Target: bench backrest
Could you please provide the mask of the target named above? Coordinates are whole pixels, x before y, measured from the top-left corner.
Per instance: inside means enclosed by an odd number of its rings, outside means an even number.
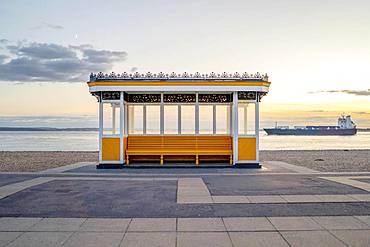
[[[232,136],[128,136],[127,140],[127,149],[144,150],[173,150],[173,151],[177,150],[181,151],[182,150],[232,150]]]

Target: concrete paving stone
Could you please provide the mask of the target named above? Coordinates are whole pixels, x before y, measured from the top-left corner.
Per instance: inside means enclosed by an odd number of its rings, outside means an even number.
[[[183,204],[200,203],[213,203],[212,197],[210,196],[182,196],[177,198],[177,203]]]
[[[369,202],[370,200],[370,194],[347,194],[347,196],[349,196],[359,201],[364,201]]]
[[[14,240],[22,234],[24,233],[22,232],[0,232],[0,247],[6,246],[9,243]]]
[[[177,247],[192,247],[196,246],[207,247],[231,247],[232,245],[231,241],[227,233],[225,232],[200,232],[202,233],[196,232],[181,232],[177,233]]]
[[[268,219],[264,217],[226,217],[228,218],[223,218],[224,223],[226,227],[227,231],[273,231],[275,230],[274,226],[270,223]]]
[[[332,234],[345,243],[350,246],[357,247],[366,247],[370,246],[370,230],[334,230],[336,231],[331,231]]]
[[[128,229],[127,231],[131,232],[136,231],[140,232],[141,231],[176,231],[176,218],[134,218],[129,225]]]
[[[305,246],[310,247],[316,246],[335,247],[345,246],[344,244],[333,236],[327,231],[289,231],[287,232],[281,232],[281,233],[290,246],[305,247]]]
[[[129,232],[127,233],[126,233],[122,242],[120,246],[123,247],[175,247],[176,245],[176,232],[149,232],[141,233],[133,232]]]
[[[369,226],[352,216],[320,216],[316,217],[312,218],[323,227],[326,229],[330,230],[351,229],[369,229]]]
[[[298,230],[319,230],[324,229],[312,219],[309,217],[268,217],[268,218],[273,225],[274,225],[277,230],[282,231],[286,231],[293,230],[291,231]]]
[[[123,238],[124,234],[122,231],[122,233],[102,232],[97,233],[95,232],[76,232],[67,240],[63,246],[66,247],[103,247],[101,246],[108,247],[112,246],[116,247],[120,244]]]
[[[322,202],[351,202],[358,201],[354,198],[350,197],[346,195],[313,195],[317,198]]]
[[[44,218],[29,229],[31,230],[29,231],[77,231],[80,227],[86,220],[86,218]]]
[[[209,191],[203,190],[197,190],[199,191],[193,190],[178,190],[178,191],[177,195],[180,196],[210,196],[210,195]]]
[[[320,202],[320,200],[316,197],[313,195],[281,195],[282,198],[288,202],[293,203],[305,203]]]
[[[230,237],[232,241],[234,247],[246,247],[244,246],[253,247],[272,247],[270,246],[279,247],[287,247],[289,246],[286,242],[281,236],[278,232],[230,232]]]
[[[364,223],[370,226],[370,216],[353,216],[358,219]]]
[[[226,229],[223,222],[221,218],[178,218],[177,227],[177,231],[201,231],[205,232],[222,231],[226,231]]]
[[[2,217],[4,218],[0,218],[0,231],[25,231],[37,223],[42,219],[40,218],[33,218],[13,217]]]
[[[80,227],[77,231],[96,231],[117,232],[125,232],[131,220],[132,219],[111,219],[105,218],[107,219],[101,218],[88,218]]]
[[[31,247],[51,247],[62,246],[65,242],[72,234],[72,232],[25,232],[25,233],[15,240],[8,245],[6,246],[9,247],[26,247],[24,246]]]
[[[264,196],[247,196],[247,197],[251,203],[286,203],[286,201],[279,195],[266,195]]]
[[[213,202],[216,203],[250,203],[250,202],[247,197],[243,196],[212,196]]]

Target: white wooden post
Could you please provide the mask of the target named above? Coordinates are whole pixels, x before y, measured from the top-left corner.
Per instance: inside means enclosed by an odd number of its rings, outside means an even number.
[[[160,111],[160,134],[163,135],[164,135],[164,108],[163,97],[163,93],[161,93]]]
[[[216,105],[213,105],[213,135],[214,135],[216,134],[217,122],[216,109]]]
[[[233,92],[233,98],[232,111],[232,115],[233,123],[232,121],[233,143],[233,164],[237,163],[238,159],[238,92]]]
[[[123,164],[124,162],[124,142],[124,101],[123,92],[120,92],[120,105],[119,110],[120,108],[120,115],[119,113],[120,118],[119,119],[120,129],[119,134],[120,132],[120,163]],[[115,108],[114,109],[115,111]]]
[[[102,147],[103,129],[103,108],[102,95],[100,95],[99,110],[99,163],[103,162],[102,161]]]
[[[257,94],[257,99],[255,105],[255,128],[256,144],[256,160],[258,164],[259,162],[259,103],[258,96]]]
[[[199,135],[199,101],[198,99],[199,93],[196,93],[196,97],[195,110],[195,135]]]
[[[113,135],[116,134],[116,108],[113,102],[111,106],[112,106],[112,133]]]

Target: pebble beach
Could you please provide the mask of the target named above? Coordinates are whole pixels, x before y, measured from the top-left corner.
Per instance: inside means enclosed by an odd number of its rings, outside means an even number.
[[[370,172],[370,149],[365,150],[284,150],[262,151],[260,153],[261,162],[268,161],[281,161],[300,166],[303,166],[312,169],[325,172]],[[0,151],[0,172],[30,172],[39,171],[71,164],[79,162],[96,162],[98,159],[98,152],[84,152],[78,151],[74,152],[68,151]]]

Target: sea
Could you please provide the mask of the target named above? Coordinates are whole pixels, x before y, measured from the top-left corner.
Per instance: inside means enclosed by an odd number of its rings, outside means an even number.
[[[0,151],[98,151],[98,135],[97,131],[0,131]],[[268,136],[264,131],[260,131],[260,150],[338,150],[370,149],[370,132],[359,132],[353,136]]]

